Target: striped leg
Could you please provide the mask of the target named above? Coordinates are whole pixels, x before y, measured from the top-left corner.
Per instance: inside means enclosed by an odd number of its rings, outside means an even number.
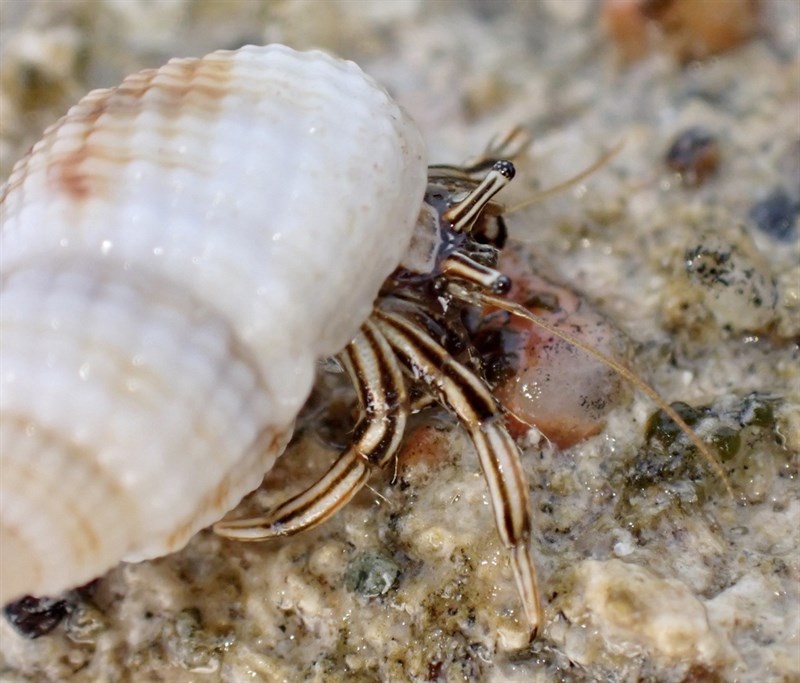
[[[504,426],[501,413],[492,395],[482,380],[471,371],[459,363],[421,328],[400,314],[377,309],[373,317],[397,355],[413,374],[427,383],[453,412],[467,430],[475,445],[488,486],[497,528],[503,544],[510,550],[513,570],[533,638],[543,621],[543,615],[536,574],[529,548],[530,526],[530,507],[526,483],[521,468],[519,451]]]
[[[446,211],[441,218],[450,223],[454,232],[468,232],[477,218],[494,196],[512,180],[516,172],[513,164],[506,160],[500,160],[495,162],[483,180],[460,202]]]
[[[511,281],[509,277],[494,269],[484,266],[460,252],[455,252],[442,260],[440,267],[444,275],[473,284],[496,294],[502,294],[508,292],[511,287]]]
[[[375,324],[368,320],[362,327],[360,332],[341,354],[340,358],[356,388],[362,415],[355,428],[352,443],[319,481],[305,491],[284,502],[264,516],[220,522],[214,526],[214,531],[225,537],[245,541],[258,541],[299,532],[316,526],[326,520],[353,498],[364,485],[374,470],[387,464],[395,454],[401,442],[409,410],[405,382],[401,369],[387,341]]]

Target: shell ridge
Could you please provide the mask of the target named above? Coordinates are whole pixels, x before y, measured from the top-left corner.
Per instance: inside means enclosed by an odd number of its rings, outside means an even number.
[[[247,445],[241,458],[230,460],[225,466],[226,473],[220,485],[224,483],[226,477],[250,485],[248,491],[258,485],[265,471],[269,468],[277,453],[273,452],[257,453],[250,453],[251,446]],[[219,517],[228,507],[236,502],[246,491],[236,490],[220,492],[218,484],[207,489],[201,501],[187,516],[189,520],[200,519],[206,524]],[[249,444],[259,441],[261,433],[265,431],[275,434],[291,434],[291,425],[280,426],[261,423],[248,439]],[[245,357],[251,356],[245,345],[236,341],[230,328],[229,347],[238,347],[238,355]],[[15,269],[15,271],[4,273],[5,281],[16,279],[23,270]],[[225,502],[224,509],[203,508],[214,501]],[[135,537],[126,544],[130,547],[142,546],[142,538]],[[251,373],[259,373],[258,364],[251,358],[249,362]],[[126,517],[129,531],[133,525],[136,516]],[[190,475],[186,480],[194,489],[197,484]],[[38,430],[46,429],[53,430],[52,425],[39,425]],[[247,394],[241,396],[240,403],[248,403]],[[4,410],[4,425],[7,425],[8,410]],[[217,377],[210,383],[214,385],[225,377]],[[252,465],[242,466],[242,460],[252,461]],[[163,286],[159,285],[153,288],[163,294]],[[153,285],[149,275],[143,279]],[[69,272],[69,268],[65,263],[61,265]],[[119,500],[119,492],[114,495],[115,500]],[[263,395],[264,390],[259,392],[255,386],[256,393]],[[202,403],[207,398],[200,396],[199,399]],[[155,549],[152,554],[162,554]],[[193,315],[200,315],[195,308]],[[203,415],[198,415],[198,419],[202,419]],[[4,458],[4,465],[9,463]],[[183,540],[189,540],[187,535]],[[112,264],[103,264],[107,267]],[[198,461],[197,466],[201,465]]]

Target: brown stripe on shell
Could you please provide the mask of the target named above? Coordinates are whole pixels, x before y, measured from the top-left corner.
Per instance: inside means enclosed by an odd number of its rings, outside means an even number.
[[[80,464],[87,469],[93,482],[101,483],[109,492],[108,499],[127,509],[130,518],[135,519],[135,510],[138,504],[118,481],[116,473],[102,466],[91,448],[71,441],[62,434],[26,416],[4,412],[3,423],[16,428],[19,433],[32,434],[45,448],[49,447],[58,451],[65,462]],[[65,503],[65,513],[77,526],[80,533],[81,545],[70,543],[70,548],[75,552],[76,564],[85,564],[86,558],[99,553],[102,542],[91,519],[75,505],[70,503],[75,497],[61,495],[53,497]],[[14,460],[6,460],[3,464],[3,485],[7,486],[12,473],[16,472],[21,481],[25,479],[38,480],[47,474],[42,472],[37,462],[32,460],[24,463]],[[80,496],[82,492],[75,492],[75,496]],[[54,480],[53,484],[60,484]]]
[[[46,271],[54,279],[61,273],[75,272],[92,274],[94,290],[90,293],[98,297],[106,284],[126,285],[138,295],[136,299],[143,309],[148,308],[148,302],[158,301],[159,307],[180,311],[189,323],[196,321],[206,326],[211,321],[215,321],[225,329],[227,340],[226,349],[228,357],[244,365],[254,379],[255,386],[260,393],[272,396],[274,388],[267,384],[256,355],[244,341],[240,339],[237,331],[224,313],[211,306],[183,282],[171,279],[165,274],[119,261],[110,256],[98,257],[93,253],[73,252],[67,256],[63,255],[57,263],[52,263],[48,254],[39,254],[18,263],[12,269],[7,269],[0,274],[0,290],[6,288],[17,273],[28,270]],[[120,356],[116,360],[125,364],[131,364],[131,358]],[[137,373],[143,369],[137,366]]]
[[[131,149],[124,144],[137,123],[136,119],[142,111],[158,112],[163,125],[162,135],[166,140],[180,130],[181,119],[190,113],[193,118],[212,120],[218,115],[221,102],[231,91],[234,58],[219,55],[202,59],[175,59],[159,69],[148,69],[129,76],[117,87],[92,91],[82,99],[61,119],[45,131],[43,137],[15,167],[0,197],[0,203],[31,174],[45,166],[49,183],[52,191],[64,193],[79,203],[91,197],[108,195],[113,187],[109,179],[89,168],[92,159],[120,166],[145,157],[141,150]],[[165,168],[190,167],[197,173],[202,172],[197,158],[178,154],[169,154],[161,150],[156,161]],[[52,149],[56,141],[63,143],[63,128],[68,125],[76,127],[73,150],[57,154]],[[100,130],[113,131],[120,142],[113,147],[92,143],[92,135]]]
[[[29,543],[28,538],[20,532],[19,527],[10,525],[6,520],[0,526],[2,533],[2,537],[16,543],[17,547],[24,549],[26,552],[26,557],[34,561],[30,563],[25,563],[26,569],[30,569],[34,575],[26,574],[24,580],[28,586],[37,585],[41,585],[44,577],[44,571],[41,563],[36,561],[37,555]],[[1,585],[3,593],[9,596],[15,593],[18,590],[14,584],[19,581],[19,577],[15,576],[8,577],[4,575]],[[3,546],[4,552],[8,552],[7,548]],[[8,588],[8,584],[11,584],[11,588]]]
[[[267,385],[254,354],[238,336],[225,316],[211,309],[181,283],[142,269],[123,268],[121,264],[108,258],[98,259],[92,254],[73,254],[70,259],[61,261],[56,268],[43,256],[33,257],[0,275],[0,288],[6,288],[18,272],[30,269],[46,269],[56,280],[59,272],[91,272],[94,278],[95,296],[100,296],[105,283],[125,284],[138,294],[136,300],[145,308],[148,301],[158,301],[161,307],[168,306],[180,311],[186,319],[199,318],[206,323],[215,318],[224,328],[227,336],[226,355],[246,367],[253,378],[254,386],[250,391],[270,395],[270,389]],[[275,458],[280,454],[291,433],[291,424],[282,429],[273,425],[263,428],[254,437],[244,456],[232,464],[232,468],[213,489],[201,497],[189,515],[176,524],[164,541],[169,552],[184,544],[192,534],[198,518],[211,509],[220,514],[238,501],[228,499],[240,472],[252,472],[253,468],[244,464],[245,460],[263,461],[265,473]],[[102,470],[91,449],[70,445],[70,456],[78,458],[92,468],[90,477],[107,481],[111,488],[110,498],[118,501],[129,497],[127,491],[117,484],[114,473]],[[115,361],[118,367],[128,367],[140,374],[147,370],[140,366],[134,367],[131,359],[124,354],[118,353]],[[81,556],[97,552],[101,540],[87,527],[90,541]],[[201,435],[209,429],[200,413],[192,423],[195,435]],[[168,392],[169,388],[162,378],[152,376],[148,381],[159,386],[161,391]],[[127,500],[125,506],[129,511],[130,520],[135,518],[136,501]],[[75,518],[83,528],[88,522],[76,512]],[[59,437],[55,432],[40,429],[55,441]],[[37,476],[32,466],[29,475]],[[11,418],[4,413],[4,423]]]

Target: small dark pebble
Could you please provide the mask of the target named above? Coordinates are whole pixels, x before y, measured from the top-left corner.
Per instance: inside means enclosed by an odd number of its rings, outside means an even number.
[[[70,608],[66,600],[58,598],[38,598],[31,596],[26,596],[5,606],[4,615],[8,621],[17,631],[21,635],[30,639],[36,639],[49,633],[58,626],[67,615]]]
[[[81,586],[65,592],[57,597],[39,597],[27,596],[6,605],[3,609],[3,615],[19,634],[30,639],[35,639],[48,634],[56,628],[63,620],[77,610],[84,608],[93,603],[93,596],[100,582],[98,578]]]
[[[441,661],[430,661],[428,664],[427,676],[426,680],[432,682],[439,681],[441,675],[443,664]]]
[[[646,424],[645,435],[647,441],[655,440],[665,448],[670,447],[679,436],[683,434],[683,430],[662,410],[658,410],[651,415]],[[675,402],[670,405],[691,428],[703,417],[703,411],[682,402]]]
[[[378,551],[369,550],[359,555],[350,562],[345,575],[345,583],[349,591],[358,593],[365,597],[375,597],[385,594],[395,584],[401,568],[389,557]]]
[[[665,158],[666,165],[672,170],[680,174],[683,184],[688,187],[698,187],[709,177],[715,173],[719,164],[719,147],[715,136],[709,131],[700,127],[692,127],[686,129],[678,134],[667,151]]]
[[[784,189],[778,188],[765,198],[752,206],[749,213],[749,217],[760,230],[770,236],[780,241],[791,241],[797,237],[797,224],[800,213],[800,202],[793,200]]]
[[[670,405],[689,426],[693,427],[706,417],[714,417],[720,420],[727,419],[733,421],[734,425],[720,424],[709,437],[722,461],[728,461],[738,453],[742,444],[740,430],[750,427],[764,429],[774,429],[775,423],[774,405],[776,400],[768,395],[757,392],[753,392],[741,398],[735,407],[720,411],[710,406],[694,407],[679,401]],[[665,448],[670,448],[683,433],[682,429],[668,416],[661,409],[651,415],[647,422],[645,435],[648,443],[655,441]]]
[[[741,438],[739,434],[735,429],[725,426],[720,426],[712,436],[711,440],[721,460],[725,462],[733,458],[739,452],[741,445]]]
[[[777,404],[778,400],[768,394],[764,394],[760,392],[752,392],[743,398],[739,411],[735,416],[738,423],[743,427],[751,426],[768,429],[774,429],[776,420],[773,406]]]

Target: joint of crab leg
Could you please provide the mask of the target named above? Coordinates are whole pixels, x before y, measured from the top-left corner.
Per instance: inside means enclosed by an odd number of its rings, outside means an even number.
[[[494,196],[512,180],[515,174],[515,168],[511,161],[499,160],[494,163],[490,171],[477,187],[473,190],[461,201],[443,214],[443,219],[451,224],[454,231],[459,232],[467,232],[474,222]]]
[[[511,284],[510,278],[496,270],[483,265],[460,252],[454,252],[442,261],[440,265],[443,274],[475,284],[496,294],[503,294],[509,291]]]
[[[444,404],[448,406],[469,431],[496,418],[499,412],[495,399],[480,378],[458,362],[424,330],[403,315],[378,309],[375,315],[381,326],[383,334],[413,375],[424,380]]]
[[[356,426],[354,442],[334,463],[322,478],[308,489],[286,501],[266,515],[244,519],[219,522],[214,527],[215,532],[225,537],[245,541],[259,541],[292,534],[315,527],[326,520],[353,498],[365,484],[374,470],[387,464],[395,454],[400,445],[408,414],[408,400],[403,375],[388,343],[374,324],[368,320],[359,333],[341,355],[341,361],[356,387],[359,400],[365,416]]]
[[[367,462],[376,467],[383,467],[389,462],[399,447],[404,433],[409,410],[407,390],[402,372],[389,344],[373,322],[367,320],[362,327],[362,333],[341,353],[341,361],[356,387],[359,401],[365,416],[359,421],[354,430],[353,446]]]

